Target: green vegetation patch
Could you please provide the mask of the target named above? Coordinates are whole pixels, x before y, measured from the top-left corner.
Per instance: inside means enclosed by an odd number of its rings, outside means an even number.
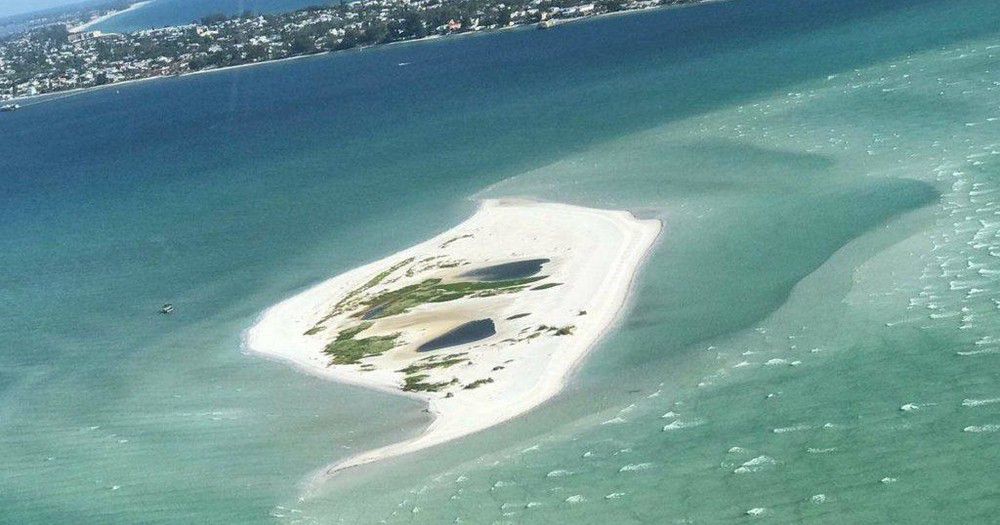
[[[545,283],[531,288],[532,291],[536,291],[543,290],[551,288],[562,285],[564,283],[559,283],[554,282],[550,283]]]
[[[435,361],[442,359],[452,359],[464,356],[468,354],[468,352],[459,352],[445,355],[441,354],[433,354],[419,359],[418,362]]]
[[[324,329],[321,325],[333,317],[353,308],[357,303],[360,295],[379,284],[390,275],[401,268],[413,262],[415,258],[411,257],[399,262],[374,277],[360,287],[351,291],[336,304],[331,312],[318,321],[314,326],[305,332],[305,335],[313,335]]]
[[[449,245],[459,240],[473,237],[473,234],[465,234],[450,239],[441,244],[439,248],[445,248]]]
[[[405,379],[403,389],[405,391],[419,391],[436,392],[445,387],[458,382],[457,378],[449,381],[434,383],[424,382],[430,376],[426,374],[416,374],[414,375],[408,375]]]
[[[442,283],[441,279],[427,279],[420,283],[381,293],[361,303],[365,308],[358,316],[366,316],[371,320],[401,314],[421,304],[430,303],[446,302],[467,297],[485,297],[505,293],[512,293],[522,290],[530,283],[546,278],[547,275],[527,278],[492,282],[466,282]]]
[[[332,357],[331,364],[358,364],[361,359],[382,354],[395,346],[399,333],[385,336],[374,336],[355,340],[355,336],[372,326],[372,322],[365,322],[354,327],[342,330],[333,341],[325,347],[324,352]]]
[[[469,390],[477,388],[485,384],[492,383],[495,381],[488,377],[488,378],[476,380],[462,387]]]
[[[394,265],[380,273],[358,288],[350,292],[342,299],[335,306],[331,316],[336,315],[344,311],[353,299],[357,297],[366,291],[378,285],[386,278],[397,270],[413,262],[414,258],[410,257]]]
[[[544,325],[540,325],[540,326],[536,328],[536,332],[532,336],[537,335],[541,332],[546,332],[556,336],[572,335],[575,329],[575,325],[568,325],[561,327],[557,327]]]
[[[463,362],[467,362],[470,360],[466,358],[455,358],[438,361],[431,361],[411,365],[398,371],[407,374],[411,374],[437,368],[447,368]]]
[[[575,325],[569,325],[556,329],[554,335],[558,336],[571,335],[575,329]]]

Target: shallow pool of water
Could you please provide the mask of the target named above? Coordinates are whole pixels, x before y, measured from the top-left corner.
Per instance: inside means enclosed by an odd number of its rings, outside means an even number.
[[[462,274],[462,277],[473,278],[480,281],[498,281],[527,278],[538,274],[541,270],[543,265],[551,260],[543,257],[538,259],[534,259],[505,263],[479,268]]]
[[[488,318],[465,323],[449,331],[444,334],[425,343],[418,348],[419,352],[431,351],[443,348],[455,346],[472,342],[487,338],[497,334],[493,320]]]

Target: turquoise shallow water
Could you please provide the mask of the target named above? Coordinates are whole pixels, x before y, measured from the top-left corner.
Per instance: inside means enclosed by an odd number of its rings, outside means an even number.
[[[980,0],[948,3],[746,1],[601,19],[544,32],[524,31],[336,55],[98,91],[27,108],[0,119],[0,305],[0,521],[15,523],[90,522],[529,523],[661,523],[738,521],[754,508],[769,522],[990,522],[997,508],[995,439],[1000,423],[997,330],[1000,241],[996,183],[1000,170],[997,4]],[[239,334],[263,308],[321,279],[386,255],[447,228],[469,214],[477,197],[529,196],[633,211],[665,220],[665,233],[639,279],[629,311],[560,397],[525,417],[471,438],[336,477],[314,497],[300,502],[300,484],[314,469],[356,451],[414,434],[427,422],[418,404],[319,380],[239,352]],[[171,318],[155,314],[164,301],[177,305]]]

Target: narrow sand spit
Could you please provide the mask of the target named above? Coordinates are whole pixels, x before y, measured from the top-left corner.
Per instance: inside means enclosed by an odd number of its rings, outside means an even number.
[[[101,16],[92,19],[75,27],[69,28],[69,32],[74,33],[82,32],[87,30],[94,25],[101,23],[127,12],[136,10],[150,3],[153,0],[143,1],[137,2],[124,9],[116,11],[112,11]]]
[[[573,369],[613,323],[625,303],[633,279],[662,228],[658,220],[637,220],[631,213],[521,200],[486,200],[471,218],[434,238],[386,258],[339,275],[268,309],[244,335],[247,350],[288,361],[304,370],[331,379],[416,397],[427,401],[436,420],[418,437],[354,456],[323,469],[320,478],[351,467],[415,451],[483,430],[530,410],[559,392]],[[492,319],[496,334],[475,341],[427,352],[416,351],[421,345],[470,321]],[[538,259],[546,260],[534,274],[486,284],[467,275],[470,271]],[[362,347],[380,337],[385,343],[366,357],[340,355],[338,364],[330,364],[336,355],[324,352],[346,329]],[[413,300],[407,289],[441,286],[445,295],[435,295],[437,288],[423,295],[435,300]]]

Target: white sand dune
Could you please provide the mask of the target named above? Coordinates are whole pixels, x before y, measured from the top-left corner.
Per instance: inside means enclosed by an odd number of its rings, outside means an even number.
[[[339,275],[268,309],[244,336],[247,350],[293,363],[304,370],[331,379],[425,399],[436,418],[424,432],[413,439],[361,453],[323,469],[320,479],[340,470],[426,448],[494,426],[537,406],[561,391],[569,374],[614,322],[626,301],[634,277],[662,228],[658,220],[637,220],[631,213],[521,200],[486,200],[471,218],[430,240],[386,258]],[[548,258],[539,275],[548,276],[537,284],[562,283],[549,288],[423,304],[403,314],[378,320],[363,336],[399,333],[398,346],[381,355],[364,359],[366,371],[359,364],[330,366],[330,357],[322,351],[342,328],[358,324],[357,312],[337,314],[324,322],[322,332],[305,335],[347,295],[395,265],[399,268],[365,293],[375,294],[434,278],[461,281],[460,274],[474,268],[533,258]],[[454,383],[436,392],[402,392],[404,374],[398,370],[436,353],[452,355],[463,353],[468,361],[452,367],[427,370],[428,380]],[[493,318],[497,335],[472,343],[429,352],[416,352],[417,346],[467,320]],[[493,381],[471,389],[463,388],[471,383],[488,378]],[[553,327],[572,327],[570,334],[557,335]],[[508,317],[526,313],[531,314],[513,319]]]

